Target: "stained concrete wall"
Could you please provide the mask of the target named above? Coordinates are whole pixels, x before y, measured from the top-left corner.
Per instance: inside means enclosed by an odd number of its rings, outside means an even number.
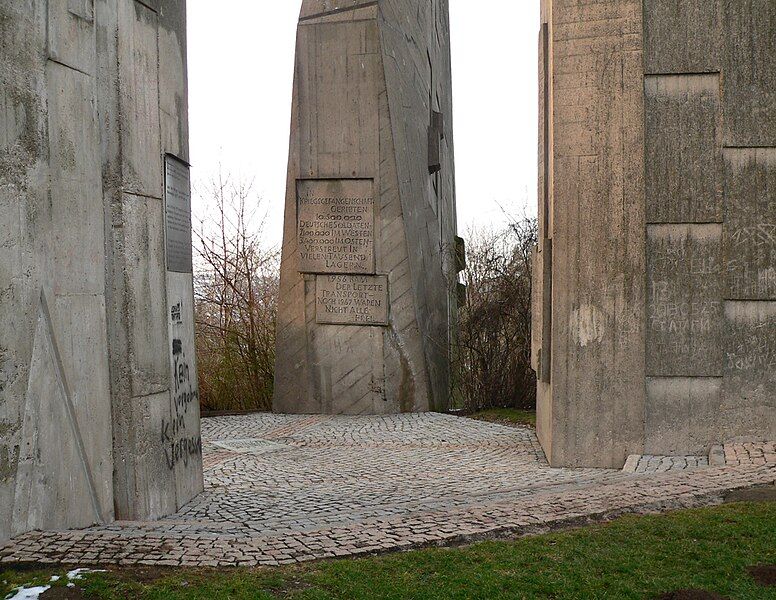
[[[776,157],[774,74],[776,67],[771,41],[776,38],[776,13],[770,0],[609,0],[592,5],[548,0],[544,4],[549,51],[539,70],[548,69],[549,91],[540,100],[540,113],[547,116],[541,146],[550,156],[539,186],[547,191],[539,205],[549,211],[542,237],[552,249],[551,266],[537,258],[534,349],[536,369],[542,369],[541,358],[550,353],[551,375],[539,383],[539,435],[554,465],[621,466],[626,454],[647,452],[652,454],[703,453],[713,444],[735,437],[776,437],[776,393],[773,361],[776,254],[774,177]],[[549,326],[538,315],[552,314]],[[551,327],[551,341],[542,333]]]
[[[82,527],[119,518],[154,518],[174,511],[202,488],[197,404],[179,400],[183,388],[186,400],[196,396],[196,378],[181,376],[193,372],[193,295],[190,274],[169,273],[165,265],[164,153],[187,159],[185,32],[185,2],[173,0],[153,3],[130,0],[71,0],[59,2],[1,0],[0,5],[0,247],[0,484],[0,540],[30,529]],[[189,368],[173,374],[185,351]],[[171,322],[170,309],[180,303],[182,316]],[[172,340],[180,339],[180,352],[174,354]]]
[[[292,413],[377,414],[445,409],[448,401],[450,376],[449,340],[456,316],[455,204],[450,55],[447,1],[437,0],[419,5],[403,0],[382,0],[378,2],[305,0],[302,7],[298,32],[278,325],[275,411]],[[325,264],[311,268],[302,263],[299,227],[298,196],[315,187],[317,182],[334,181],[340,190],[364,188],[363,182],[371,182],[374,200],[372,253],[356,272],[387,277],[387,293],[380,308],[389,310],[387,322],[373,325],[320,323],[321,306],[315,296],[321,289],[320,274],[331,272]]]
[[[544,328],[552,331],[540,341],[546,376],[540,378],[538,404],[539,433],[551,462],[556,465],[622,466],[629,451],[643,439],[644,383],[644,336],[645,270],[642,31],[641,4],[637,1],[611,1],[592,4],[566,0],[544,4],[548,53],[545,67],[548,73],[545,150],[548,155],[539,215],[545,215],[541,233],[544,248],[552,247],[551,261],[544,262],[551,275],[539,270],[533,284],[543,291],[536,305],[550,313]]]

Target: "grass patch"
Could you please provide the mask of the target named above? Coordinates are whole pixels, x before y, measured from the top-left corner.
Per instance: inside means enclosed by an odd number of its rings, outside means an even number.
[[[195,570],[171,570],[140,574],[129,569],[89,576],[83,584],[87,598],[161,600],[227,599],[273,600],[280,597],[295,600],[433,600],[476,599],[649,600],[678,589],[701,589],[737,600],[773,600],[775,589],[759,586],[747,570],[754,565],[776,565],[776,503],[739,504],[646,517],[625,517],[609,524],[510,541],[486,542],[462,548],[424,550],[368,558],[324,562],[303,566],[273,569]],[[53,574],[63,574],[63,569],[32,572],[6,571],[0,578],[13,583],[44,582]]]
[[[518,425],[525,426],[536,427],[536,412],[533,411],[509,408],[499,408],[481,411],[470,415],[470,418],[483,421],[514,426]]]

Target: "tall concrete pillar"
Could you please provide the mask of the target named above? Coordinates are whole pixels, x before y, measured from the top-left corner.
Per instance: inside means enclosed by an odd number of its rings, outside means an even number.
[[[407,0],[304,0],[299,20],[278,323],[275,411],[292,413],[371,414],[442,410],[448,403],[450,381],[449,340],[456,316],[456,227],[448,7],[445,0],[418,3]]]
[[[202,488],[196,377],[193,350],[193,299],[190,254],[186,254],[189,203],[186,122],[185,7],[184,1],[86,0],[60,2],[0,0],[0,333],[0,540],[31,529],[74,528],[119,519],[149,519],[172,513]]]
[[[609,0],[591,5],[565,0],[544,0],[542,28],[540,182],[541,243],[535,256],[534,365],[539,375],[538,432],[552,465],[620,467],[628,454],[699,454],[730,437],[776,438],[776,196],[776,60],[771,49],[776,33],[776,8],[770,0]]]

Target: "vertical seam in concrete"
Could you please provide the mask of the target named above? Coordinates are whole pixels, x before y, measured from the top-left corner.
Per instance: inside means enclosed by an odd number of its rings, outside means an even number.
[[[649,380],[647,367],[648,337],[648,293],[650,281],[650,276],[648,267],[649,257],[648,243],[649,235],[649,218],[647,206],[647,176],[648,168],[646,155],[648,130],[646,92],[647,82],[651,78],[647,68],[648,54],[646,28],[648,26],[646,5],[642,2],[641,44],[642,52],[642,71],[643,75],[641,93],[643,97],[642,126],[643,134],[643,148],[645,155],[642,167],[644,184],[643,195],[644,214],[643,233],[644,238],[643,255],[644,274],[642,283],[645,295],[640,318],[643,325],[643,333],[642,337],[644,377],[642,386],[644,402],[641,407],[641,442],[639,450],[643,453],[646,449],[647,439],[647,424],[649,404]],[[636,448],[628,448],[628,452],[634,452]]]
[[[160,38],[161,16],[155,10],[151,9],[156,14],[155,25],[156,56],[155,75],[157,90],[156,107],[158,127],[158,148],[160,153],[159,158],[161,162],[161,180],[157,182],[162,210],[162,229],[161,233],[163,250],[164,284],[164,304],[165,324],[168,330],[167,341],[167,350],[169,354],[171,341],[170,336],[170,292],[169,269],[167,251],[167,203],[166,194],[167,172],[167,157],[163,129],[162,101],[161,58]],[[175,398],[171,382],[172,374],[168,372],[168,383],[170,390],[168,396],[170,421],[172,421],[176,413]],[[178,511],[182,507],[177,481],[172,486],[173,504]],[[168,353],[165,360],[169,360]],[[172,476],[176,479],[174,471]]]
[[[65,406],[71,430],[79,455],[86,480],[88,484],[90,498],[97,522],[101,525],[104,521],[100,511],[93,477],[86,454],[82,436],[76,418],[75,411],[57,343],[54,335],[53,324],[44,290],[40,297],[41,313],[45,321],[45,330],[53,355],[55,367],[57,371],[58,379],[65,402]]]

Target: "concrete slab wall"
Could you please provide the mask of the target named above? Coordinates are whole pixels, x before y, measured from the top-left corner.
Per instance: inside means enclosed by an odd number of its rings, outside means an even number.
[[[776,147],[776,53],[774,49],[774,31],[776,27],[776,5],[770,0],[722,0],[722,33],[724,53],[722,64],[724,79],[723,93],[725,122],[724,137],[725,145],[731,147]]]
[[[548,60],[553,76],[548,101],[554,102],[546,147],[554,148],[548,199],[552,216],[548,226],[552,244],[552,382],[539,384],[539,435],[554,465],[620,466],[620,456],[601,456],[623,439],[632,453],[669,454],[703,453],[713,444],[737,437],[776,437],[776,395],[773,390],[773,368],[776,249],[774,245],[776,140],[772,126],[776,109],[773,42],[776,37],[774,4],[765,0],[642,0],[611,0],[590,5],[557,1],[544,3],[551,32]],[[643,276],[645,294],[612,295],[617,284]],[[608,336],[618,310],[629,315],[613,339]],[[585,360],[587,349],[602,343],[615,356],[599,352],[595,360]],[[618,363],[631,357],[625,377],[613,378]],[[608,59],[596,62],[595,42],[601,39]],[[623,81],[630,83],[630,103],[625,105]],[[548,303],[539,293],[537,312],[545,311]],[[548,277],[539,269],[535,286]],[[627,62],[643,53],[643,64]],[[611,75],[611,70],[629,77],[622,81]],[[601,292],[618,308],[606,307]],[[629,58],[621,58],[616,49],[623,47]],[[576,34],[563,40],[566,29]],[[544,98],[539,111],[547,115]]]
[[[105,276],[102,176],[99,160],[99,125],[94,100],[95,78],[95,27],[89,16],[71,13],[62,3],[2,2],[0,6],[0,94],[4,110],[0,115],[0,180],[2,251],[0,258],[1,315],[0,353],[0,539],[31,529],[87,525],[113,518],[110,406],[105,305]],[[93,421],[103,422],[106,427],[92,430]]]
[[[173,383],[168,302],[180,296],[188,299],[186,325],[192,328],[191,285],[167,282],[164,251],[163,151],[187,157],[184,2],[139,3],[132,0],[93,0],[57,2],[1,0],[0,5],[0,319],[0,540],[31,529],[76,528],[120,518],[151,518],[172,512],[201,489],[201,469],[194,457],[185,471],[167,464],[161,435],[165,418],[172,421]],[[198,436],[198,417],[185,422]],[[143,428],[142,442],[135,437],[136,428]]]
[[[445,409],[449,392],[449,334],[455,315],[455,216],[449,40],[446,2],[432,2],[417,10],[405,2],[324,2],[304,1],[298,30],[278,326],[275,411],[288,413],[375,414]],[[299,242],[300,220],[309,214],[298,211],[298,196],[326,189],[344,196],[371,188],[368,243],[361,263],[332,267],[319,257],[314,263],[302,258],[306,242]],[[320,322],[317,277],[332,273],[387,276],[388,288],[380,303],[388,302],[388,325],[340,324]],[[430,134],[434,111],[444,116],[434,141],[441,169],[430,175]],[[308,226],[324,230],[312,220]]]
[[[647,220],[651,223],[721,223],[723,210],[722,127],[719,74],[703,75],[675,75],[649,76],[645,78],[646,137],[646,160],[649,167],[646,172],[646,190]]]
[[[648,267],[648,376],[648,389],[646,447],[647,453],[703,453],[713,444],[737,437],[773,437],[776,433],[776,397],[773,393],[771,357],[776,338],[769,326],[776,293],[771,275],[776,271],[776,253],[769,229],[776,220],[776,186],[773,179],[776,138],[771,132],[775,111],[773,42],[776,36],[776,16],[772,2],[685,1],[672,3],[645,0],[645,72],[658,74],[646,76]]]
[[[644,115],[641,2],[609,1],[592,4],[558,0],[549,4],[550,103],[551,173],[548,196],[549,214],[546,237],[552,239],[552,332],[550,385],[540,382],[539,433],[553,465],[622,466],[627,456],[643,445],[645,359],[644,355],[645,265],[644,194]],[[533,284],[544,286],[545,275]]]
[[[723,317],[722,226],[717,224],[673,224],[669,225],[649,225],[647,231],[647,375],[651,377],[718,377],[722,375],[723,355]]]
[[[724,250],[726,265],[726,297],[731,300],[776,300],[776,147],[768,148],[725,148],[724,155],[725,199]]]
[[[170,183],[164,169],[170,159],[187,171],[188,149],[185,11],[183,0],[165,0],[156,4],[134,0],[119,0],[97,7],[101,30],[97,46],[106,85],[99,88],[99,105],[108,146],[103,157],[104,178],[111,186],[106,192],[110,214],[108,221],[109,294],[115,471],[115,504],[118,515],[125,519],[154,519],[174,512],[203,489],[198,398],[193,338],[193,289],[191,267],[184,273],[174,273],[166,262],[166,206]]]

